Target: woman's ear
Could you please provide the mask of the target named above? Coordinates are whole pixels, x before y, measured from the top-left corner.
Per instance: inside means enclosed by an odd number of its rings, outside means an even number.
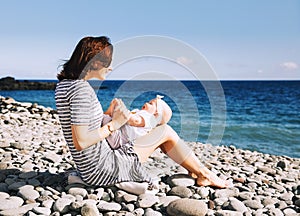
[[[98,60],[96,60],[92,62],[91,65],[91,70],[98,70],[102,68],[103,68],[103,67],[102,63]]]

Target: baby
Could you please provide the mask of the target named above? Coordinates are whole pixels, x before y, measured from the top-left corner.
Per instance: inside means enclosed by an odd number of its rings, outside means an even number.
[[[141,110],[137,109],[132,110],[130,117],[127,124],[123,125],[120,129],[115,131],[109,136],[106,139],[111,147],[112,149],[116,149],[122,146],[123,144],[134,141],[135,139],[144,135],[157,126],[168,123],[171,118],[172,114],[172,110],[166,102],[162,100],[163,96],[157,95],[157,97],[144,104]],[[103,118],[102,125],[107,124],[112,118],[112,114],[116,104],[115,98],[111,103]]]

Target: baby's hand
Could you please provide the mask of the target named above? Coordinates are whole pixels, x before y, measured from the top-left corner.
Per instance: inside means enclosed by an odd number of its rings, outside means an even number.
[[[106,114],[112,117],[113,112],[115,108],[118,103],[118,100],[120,99],[114,98],[111,102],[109,107],[105,113]]]
[[[116,109],[116,108],[118,105],[125,106],[122,100],[118,98],[114,98],[111,102],[110,106],[112,107],[112,110]]]
[[[111,101],[110,106],[112,110],[113,110],[117,104],[118,103],[118,99],[116,98],[115,98]]]
[[[113,128],[112,130],[116,130],[120,128],[122,126],[128,121],[130,114],[130,112],[126,107],[122,100],[118,99],[117,100],[116,105],[112,114],[112,119],[111,123]]]

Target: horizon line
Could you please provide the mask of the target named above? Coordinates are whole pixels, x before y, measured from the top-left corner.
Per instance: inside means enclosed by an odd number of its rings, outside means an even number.
[[[143,79],[137,80],[119,79],[110,79],[102,80],[92,79],[89,81],[300,81],[300,79],[217,79],[211,80],[205,79],[201,80],[193,79]],[[18,81],[27,81],[25,80],[32,81],[58,81],[58,79],[44,78],[17,78],[10,76],[6,76],[4,77],[0,77],[0,79],[11,77],[9,78],[13,78]]]

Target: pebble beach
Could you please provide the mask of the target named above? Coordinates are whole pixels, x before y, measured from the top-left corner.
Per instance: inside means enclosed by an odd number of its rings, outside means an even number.
[[[37,104],[18,102],[11,98],[0,97],[0,215],[27,215],[31,216],[40,215],[72,215],[135,216],[159,216],[164,215],[189,216],[204,216],[223,215],[243,216],[258,215],[291,216],[300,215],[300,158],[295,158],[265,154],[259,152],[239,149],[234,146],[214,146],[197,142],[187,142],[205,166],[225,179],[229,178],[233,180],[233,187],[224,189],[218,189],[210,187],[200,187],[195,185],[195,180],[187,175],[187,171],[157,150],[144,165],[152,177],[159,177],[159,191],[156,195],[148,193],[139,195],[128,193],[113,186],[109,187],[93,187],[80,184],[67,184],[67,174],[76,168],[64,139],[56,111]]]

